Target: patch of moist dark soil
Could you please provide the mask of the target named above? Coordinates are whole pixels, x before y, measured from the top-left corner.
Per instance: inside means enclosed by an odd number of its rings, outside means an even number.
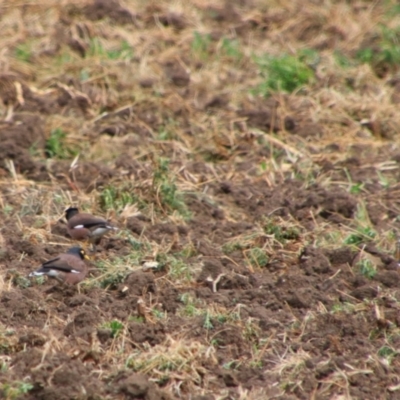
[[[8,279],[12,279],[15,284],[19,281],[25,280],[27,276],[32,270],[32,266],[36,262],[39,266],[46,258],[46,250],[39,246],[36,246],[27,240],[22,238],[22,232],[16,229],[14,218],[6,217],[1,222],[1,234],[4,239],[0,246],[0,270]],[[25,217],[20,220],[24,221]]]
[[[89,162],[79,162],[75,168],[71,171],[71,161],[52,160],[47,170],[45,161],[37,161],[31,152],[41,153],[44,155],[45,150],[46,138],[44,131],[44,121],[39,115],[26,112],[14,113],[12,122],[2,122],[0,125],[0,137],[2,144],[0,148],[0,177],[8,175],[9,164],[8,160],[12,161],[17,173],[23,174],[28,178],[40,182],[49,180],[49,174],[57,179],[64,189],[73,190],[82,190],[89,192],[96,188],[103,187],[107,185],[110,180],[117,172],[99,163]]]
[[[141,234],[145,231],[146,227],[150,225],[149,223],[150,221],[146,218],[132,217],[128,217],[126,223],[126,228],[138,236],[143,235]]]
[[[170,80],[174,85],[179,87],[183,87],[187,86],[190,82],[190,75],[176,60],[171,60],[164,63],[164,72],[168,80]]]
[[[30,375],[33,387],[26,399],[58,399],[65,400],[73,398],[92,398],[104,389],[98,385],[98,379],[90,373],[91,369],[89,365],[86,365],[79,360],[71,359],[68,355],[63,353],[47,354],[43,360],[42,353],[35,349],[28,349],[27,351],[18,353],[13,362],[13,372],[17,377]]]
[[[147,167],[147,165],[136,160],[132,158],[133,157],[126,153],[122,153],[117,156],[115,163],[115,168],[130,176],[134,177],[135,180],[145,180],[149,178],[151,173]]]
[[[148,238],[153,241],[162,242],[172,240],[178,235],[178,228],[175,224],[169,223],[157,223],[150,226],[144,231],[143,231]]]
[[[141,322],[130,322],[128,326],[128,331],[132,342],[139,344],[148,343],[152,346],[162,343],[165,338],[166,338],[165,327],[161,322],[154,323],[150,323],[145,325]]]
[[[16,141],[9,139],[2,142],[0,149],[0,175],[8,175],[9,164],[7,164],[7,160],[11,160],[13,163],[17,173],[25,174],[28,178],[40,181],[48,180],[48,175],[45,166],[33,160],[28,150],[21,147]]]
[[[50,230],[51,228],[51,234],[60,237],[69,237],[66,221],[63,219],[52,224]]]
[[[46,138],[44,131],[44,120],[37,114],[33,114],[25,112],[21,112],[17,113],[14,113],[12,122],[2,122],[0,126],[0,137],[2,141],[6,141],[10,140],[16,142],[21,148],[28,149],[33,146],[40,149],[44,146]]]
[[[352,265],[353,262],[358,253],[354,250],[348,247],[344,247],[333,250],[329,250],[323,251],[326,256],[329,260],[332,265],[337,266],[343,265],[347,264]]]
[[[11,159],[17,173],[24,174],[28,178],[40,182],[49,181],[49,173],[57,179],[64,189],[75,190],[81,189],[89,192],[96,188],[105,186],[114,175],[114,171],[106,166],[92,162],[81,162],[71,171],[71,161],[52,161],[48,171],[44,161],[38,161],[31,155],[32,149],[37,152],[44,154],[46,138],[44,132],[44,123],[41,117],[37,115],[22,112],[14,114],[13,122],[2,122],[0,125],[0,139],[2,143],[0,150],[0,175],[8,175],[9,166],[6,161]]]
[[[259,221],[260,218],[269,216],[272,214],[278,216],[286,216],[291,215],[301,222],[305,223],[314,216],[337,223],[347,223],[347,219],[352,218],[355,211],[357,203],[356,199],[341,188],[337,188],[329,191],[316,185],[306,188],[302,188],[303,184],[298,181],[287,181],[276,187],[272,188],[268,187],[264,181],[254,181],[246,180],[237,183],[231,182],[222,182],[217,186],[213,185],[214,193],[221,202],[226,205],[228,201],[232,207],[241,209],[251,216],[253,221]]]
[[[101,188],[107,186],[110,181],[115,174],[115,172],[110,168],[99,163],[89,162],[79,162],[77,166],[71,171],[71,162],[63,161],[53,161],[50,165],[49,171],[57,180],[63,189],[76,190],[83,190],[88,193],[97,188]]]
[[[94,331],[99,322],[100,318],[100,312],[96,306],[85,305],[80,307],[72,322],[67,325],[64,330],[64,335],[66,336],[83,337],[90,336]]]
[[[23,113],[38,113],[43,115],[47,115],[56,114],[62,112],[62,110],[59,104],[58,99],[60,95],[61,89],[57,90],[52,89],[54,90],[50,93],[40,94],[35,93],[29,89],[24,91],[24,104],[19,107],[17,107],[17,111]],[[79,112],[79,108],[77,111]]]
[[[47,114],[53,114],[59,112],[59,107],[57,106],[55,93],[50,93],[41,94],[35,93],[36,91],[31,89],[24,81],[24,73],[19,73],[17,74],[0,74],[1,97],[4,104],[12,107],[13,111],[12,115],[9,119],[16,123],[21,117],[21,115],[31,113],[34,118],[39,118],[34,116],[33,115],[34,113]],[[22,90],[17,90],[18,86]]]
[[[173,400],[170,396],[158,388],[155,383],[151,382],[143,375],[129,372],[121,371],[108,383],[108,393],[114,395],[123,394],[126,399],[160,400]]]
[[[154,279],[154,275],[152,272],[134,271],[129,275],[124,282],[124,286],[128,286],[128,293],[131,295],[140,297],[145,293],[156,293],[157,290]]]
[[[187,23],[185,15],[179,13],[173,12],[164,12],[158,17],[160,22],[165,26],[170,26],[174,27],[177,31],[184,29],[187,25]]]
[[[251,127],[255,127],[263,130],[267,132],[272,131],[277,132],[283,129],[289,131],[293,131],[295,127],[295,122],[292,118],[288,116],[282,119],[278,114],[277,107],[274,100],[271,100],[272,104],[271,107],[255,108],[248,108],[238,111],[238,117],[247,117],[247,124]]]
[[[90,20],[100,20],[106,18],[108,18],[117,24],[132,24],[137,16],[133,14],[127,9],[122,6],[117,0],[95,0],[90,4],[84,7],[84,16]]]
[[[377,344],[370,340],[370,332],[377,332],[374,341],[384,345],[384,335],[379,335],[377,322],[372,309],[367,318],[357,317],[349,318],[345,315],[338,315],[326,314],[317,316],[306,328],[301,338],[302,350],[309,351],[312,356],[308,361],[309,374],[314,386],[318,382],[329,381],[330,377],[334,375],[338,369],[355,368],[363,368],[365,360],[376,351]],[[358,398],[382,398],[381,393],[396,382],[396,375],[386,370],[383,364],[371,362],[368,366],[372,373],[367,376],[363,374],[357,377],[351,376],[350,394]],[[372,380],[374,385],[365,384],[368,380]]]
[[[46,308],[40,293],[33,288],[28,288],[28,289],[3,292],[0,296],[0,320],[6,325],[15,327],[24,326],[41,329],[45,325],[47,318]]]
[[[167,399],[171,398],[142,376],[127,372],[119,374],[108,383],[103,383],[96,374],[93,369],[99,359],[99,353],[92,345],[97,338],[106,351],[113,343],[112,332],[102,327],[103,322],[115,319],[127,321],[130,316],[135,315],[138,295],[146,288],[155,283],[151,273],[137,273],[128,284],[132,283],[132,294],[136,288],[135,296],[118,299],[118,291],[105,291],[95,288],[79,293],[76,288],[57,284],[46,290],[47,285],[23,289],[17,287],[12,291],[2,293],[0,300],[0,321],[13,331],[13,347],[12,376],[7,375],[7,379],[21,380],[25,376],[30,375],[33,388],[30,393],[20,398],[33,399],[46,399],[95,398],[100,395],[121,395],[128,399],[132,395],[138,395],[143,399]],[[131,351],[134,344],[148,343],[152,345],[161,343],[165,338],[165,325],[159,322],[137,323],[133,322],[126,323],[127,333],[133,342],[127,344],[127,351]],[[69,341],[71,348],[71,354],[62,354],[55,351],[59,333]],[[60,333],[53,331],[51,336],[43,329],[49,317],[53,318],[56,312]],[[44,356],[43,350],[46,343],[56,346]],[[168,301],[168,291],[165,291],[165,300]],[[177,300],[177,291],[173,297]]]
[[[214,280],[221,274],[223,270],[223,266],[221,262],[217,259],[207,259],[209,260],[205,260],[202,270],[200,274],[197,278],[198,283],[199,282],[204,282],[209,278],[213,279]]]
[[[203,268],[198,277],[198,281],[206,286],[195,290],[196,296],[206,301],[231,307],[238,303],[243,304],[245,313],[258,320],[259,326],[262,330],[267,330],[274,326],[282,326],[286,319],[284,310],[289,306],[294,314],[301,318],[307,310],[315,307],[320,303],[330,310],[334,305],[339,297],[344,302],[350,302],[351,298],[344,296],[348,293],[356,299],[360,300],[374,298],[378,295],[378,282],[389,287],[398,287],[399,275],[397,271],[381,271],[372,281],[364,278],[359,271],[350,266],[356,255],[354,251],[344,248],[327,252],[308,246],[302,253],[297,266],[293,265],[283,274],[278,275],[269,273],[267,269],[262,272],[248,275],[237,275],[230,273],[218,259],[207,259],[204,263]],[[211,281],[222,273],[226,274],[217,285],[218,292],[213,294],[211,282],[207,282],[207,277]]]
[[[181,294],[181,291],[177,289],[174,285],[167,281],[160,284],[158,288],[158,295],[156,298],[158,303],[163,311],[165,311],[168,313],[175,314],[177,310],[182,303],[179,299],[179,295]]]
[[[14,240],[10,237],[8,240],[15,250],[16,250],[21,254],[25,253],[25,254],[31,258],[36,258],[37,254],[41,251],[37,251],[40,250],[35,245],[28,241],[23,239]]]

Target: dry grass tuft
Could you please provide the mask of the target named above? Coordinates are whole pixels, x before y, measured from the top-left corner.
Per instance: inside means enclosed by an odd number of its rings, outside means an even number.
[[[210,367],[217,364],[214,347],[205,345],[196,341],[189,341],[181,339],[174,339],[168,336],[165,342],[156,346],[134,352],[127,358],[126,362],[127,366],[138,372],[144,373],[148,375],[156,381],[166,383],[174,387],[174,390],[179,390],[180,385],[186,390],[193,390],[195,386],[201,386],[207,388],[210,383],[210,379],[207,375],[207,370],[204,366]]]

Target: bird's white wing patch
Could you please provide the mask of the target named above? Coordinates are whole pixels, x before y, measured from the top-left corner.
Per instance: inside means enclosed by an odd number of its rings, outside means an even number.
[[[42,272],[33,271],[35,272],[31,272],[29,275],[29,277],[38,276],[42,276],[45,274]]]
[[[72,228],[74,229],[80,229],[84,228],[84,225],[80,224],[82,225],[77,225]]]
[[[73,273],[78,274],[81,272],[73,269],[72,268],[70,272]]]
[[[109,229],[106,227],[101,227],[94,229],[91,233],[92,236],[101,236],[105,234]]]

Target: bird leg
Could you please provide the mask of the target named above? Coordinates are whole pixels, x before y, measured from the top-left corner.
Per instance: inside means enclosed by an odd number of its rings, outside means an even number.
[[[90,242],[92,246],[92,250],[90,250],[94,253],[98,252],[97,251],[97,247],[96,246],[100,244],[102,238],[100,237],[94,237],[96,238],[91,238]]]
[[[60,284],[64,286],[65,284],[64,280],[59,277],[55,276],[52,277],[55,278],[58,282]]]

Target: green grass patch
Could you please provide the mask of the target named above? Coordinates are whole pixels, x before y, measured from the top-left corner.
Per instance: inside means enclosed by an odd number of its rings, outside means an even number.
[[[344,245],[353,245],[357,246],[362,243],[370,241],[376,237],[378,233],[370,226],[372,225],[369,217],[367,208],[363,201],[360,201],[357,206],[357,210],[354,218],[354,222],[355,228],[352,233],[347,236],[344,241]]]
[[[2,384],[1,387],[0,396],[1,394],[5,397],[0,397],[6,400],[10,400],[19,399],[24,395],[28,393],[31,389],[32,390],[34,386],[30,383],[29,382],[17,381],[13,381],[15,382],[6,383]]]
[[[298,53],[298,57],[300,61],[301,61],[310,68],[314,71],[320,62],[321,61],[321,57],[318,51],[314,49],[308,48],[307,48],[300,50]]]
[[[387,363],[390,365],[395,357],[399,354],[396,350],[391,347],[387,346],[382,346],[378,351],[377,353],[380,358],[382,358],[386,359]]]
[[[99,196],[99,203],[101,208],[105,211],[109,210],[113,210],[118,213],[122,212],[125,206],[133,204],[141,204],[140,200],[133,191],[133,187],[126,186],[122,185],[107,185],[101,192]]]
[[[111,259],[105,260],[100,260],[94,263],[101,273],[101,275],[96,279],[94,281],[94,285],[106,289],[116,289],[119,284],[123,282],[126,278],[132,271],[132,266],[139,266],[141,254],[135,252],[127,256],[121,257],[116,257]],[[89,284],[93,284],[89,280]]]
[[[273,57],[269,55],[266,55],[261,57],[256,57],[255,60],[263,80],[255,90],[256,94],[267,97],[274,92],[281,91],[288,92],[290,93],[307,84],[314,78],[314,71],[298,56],[284,55],[280,57]]]
[[[353,60],[338,50],[334,50],[333,54],[336,64],[342,68],[347,68],[354,67],[357,63],[357,62]]]
[[[54,59],[55,66],[65,68],[66,63],[67,64],[72,63],[76,60],[77,60],[78,55],[73,53],[67,46],[63,47],[59,55],[57,55]]]
[[[195,298],[188,293],[184,293],[180,295],[179,299],[184,305],[184,307],[180,309],[180,315],[185,316],[192,317],[203,314],[202,313],[201,306]]]
[[[80,71],[79,78],[81,82],[84,82],[90,79],[91,75],[90,71],[88,69],[84,68]]]
[[[366,277],[366,278],[371,279],[376,275],[377,271],[375,266],[370,259],[361,259],[357,264],[361,274]]]
[[[31,281],[28,277],[21,274],[20,271],[13,269],[9,269],[8,273],[11,278],[14,285],[22,289],[25,289],[31,286]],[[22,253],[25,255],[26,257],[26,253]]]
[[[31,60],[32,52],[31,48],[31,44],[27,43],[23,43],[18,45],[17,45],[15,49],[15,58],[21,61],[29,63]]]
[[[260,268],[265,267],[268,263],[269,259],[267,254],[266,254],[265,250],[258,247],[256,247],[249,250],[248,255],[250,262],[253,266],[260,267]]]
[[[345,238],[344,243],[346,245],[356,245],[356,246],[366,241],[369,241],[375,238],[376,234],[376,233],[372,228],[368,227],[361,227],[354,233],[352,233]]]
[[[197,31],[195,31],[193,35],[193,39],[191,45],[191,50],[193,54],[202,59],[206,59],[209,55],[210,53],[211,43],[211,36],[208,34],[202,34]]]
[[[192,273],[189,265],[185,261],[181,260],[174,255],[163,253],[158,253],[156,259],[160,266],[160,269],[168,271],[168,275],[175,281],[184,281],[188,282],[192,281]]]
[[[352,194],[360,194],[364,188],[365,183],[359,182],[361,183],[355,183],[350,186],[349,192]]]
[[[11,215],[14,209],[14,207],[13,206],[9,204],[5,204],[2,209],[2,212],[6,215]]]
[[[15,345],[18,341],[15,330],[11,329],[6,329],[4,326],[0,325],[0,355],[8,355],[15,351]],[[0,358],[0,366],[1,366],[0,370],[3,371],[8,369],[8,362],[5,358],[3,359]]]
[[[182,248],[183,249],[176,253],[174,253],[174,256],[185,259],[195,256],[199,253],[193,244],[194,243],[190,243]]]
[[[275,240],[279,242],[284,244],[290,240],[297,240],[301,237],[298,228],[289,226],[282,225],[282,221],[279,221],[275,219],[266,219],[263,225],[264,232],[268,235],[273,235]]]
[[[332,307],[331,313],[333,314],[342,313],[348,314],[352,314],[356,312],[356,307],[354,304],[347,302],[336,302]]]
[[[116,272],[108,274],[102,279],[98,282],[100,283],[100,287],[104,289],[114,289],[116,288],[118,284],[122,283],[125,279],[126,277],[126,273],[122,272]]]
[[[378,38],[373,41],[373,44],[359,49],[356,54],[356,59],[362,63],[366,63],[371,65],[378,75],[383,75],[387,70],[396,71],[399,69],[400,61],[400,27],[393,29],[381,24],[380,30],[377,34]]]
[[[103,327],[111,330],[111,334],[112,338],[116,338],[124,328],[124,325],[120,321],[114,320],[104,324]]]
[[[241,47],[240,43],[238,39],[231,39],[224,37],[221,41],[220,53],[224,56],[231,59],[238,61],[239,61],[243,58],[243,54],[240,48]]]
[[[166,123],[159,127],[158,132],[158,136],[159,140],[165,141],[168,140],[179,140],[179,139],[176,133],[179,127],[179,123],[171,118],[168,118],[168,120]]]
[[[128,321],[138,323],[145,323],[146,321],[144,317],[140,316],[129,316],[128,319]]]
[[[399,15],[400,13],[400,4],[395,4],[391,6],[386,13],[388,17],[393,17],[393,15]]]
[[[86,57],[98,57],[110,60],[131,60],[134,55],[133,49],[126,40],[123,40],[117,48],[106,49],[98,37],[94,37],[90,42],[89,50]]]
[[[190,218],[191,215],[184,201],[184,195],[178,189],[175,183],[175,178],[170,176],[169,160],[161,158],[157,160],[154,171],[153,180],[153,187],[156,193],[157,198],[164,211],[169,211],[171,212],[176,211],[185,218]]]
[[[223,244],[222,247],[222,251],[226,254],[228,255],[237,250],[241,251],[246,249],[247,248],[247,244],[242,243],[240,240],[234,240]]]
[[[178,311],[179,315],[186,317],[192,317],[201,316],[203,319],[203,328],[207,330],[213,330],[217,324],[234,323],[241,320],[240,313],[237,307],[230,311],[222,307],[205,307],[203,301],[197,299],[188,293],[185,293],[180,296],[180,300],[184,305]],[[246,329],[250,327],[250,325],[245,325]]]
[[[78,150],[70,145],[66,142],[67,133],[60,128],[56,128],[51,131],[50,137],[46,140],[45,149],[45,154],[47,158],[70,159],[68,158],[74,157],[78,154]]]

